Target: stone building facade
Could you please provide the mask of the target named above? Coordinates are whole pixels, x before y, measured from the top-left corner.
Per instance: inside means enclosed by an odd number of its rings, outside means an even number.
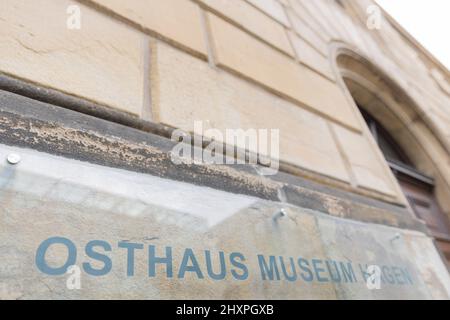
[[[0,166],[0,298],[13,299],[45,298],[252,299],[450,299],[448,264],[450,257],[450,72],[370,0],[34,0],[0,0],[0,155],[5,159]],[[236,139],[228,164],[174,161],[173,152],[180,142],[172,138],[177,129],[193,135],[193,150],[202,153],[215,141],[215,155],[220,155],[232,145],[218,134],[228,130],[276,130],[276,156]],[[266,174],[268,156],[276,164],[277,174]],[[256,154],[260,162],[248,162]]]

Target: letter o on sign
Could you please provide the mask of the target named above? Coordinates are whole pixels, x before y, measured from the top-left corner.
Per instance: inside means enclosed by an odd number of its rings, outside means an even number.
[[[60,237],[52,237],[42,242],[38,248],[36,254],[36,264],[39,270],[44,273],[50,275],[61,275],[65,274],[68,268],[76,263],[76,259],[77,251],[75,246],[73,242],[66,238]],[[55,268],[48,265],[45,259],[46,253],[50,246],[55,244],[61,244],[67,247],[68,252],[68,256],[66,262],[63,266]]]

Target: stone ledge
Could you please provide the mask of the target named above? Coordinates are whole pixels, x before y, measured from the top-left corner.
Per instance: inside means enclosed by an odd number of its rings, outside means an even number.
[[[283,202],[337,216],[352,219],[410,229],[424,231],[424,225],[413,218],[405,208],[356,195],[329,187],[323,187],[300,178],[281,173],[277,177],[271,178],[259,176],[253,166],[222,166],[176,165],[171,161],[169,153],[175,143],[166,138],[153,134],[63,108],[37,101],[5,91],[0,91],[0,129],[2,133],[2,144],[31,148],[40,151],[101,165],[124,169],[213,188],[238,194],[248,195],[271,201]]]

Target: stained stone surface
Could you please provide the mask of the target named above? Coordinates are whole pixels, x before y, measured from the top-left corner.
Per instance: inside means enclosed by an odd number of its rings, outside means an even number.
[[[0,160],[13,153],[19,154],[22,160],[15,165],[0,161],[0,299],[73,299],[131,299],[393,299],[449,299],[450,278],[430,239],[422,233],[337,218],[302,208],[142,174],[84,163],[30,150],[0,146]],[[50,245],[44,252],[44,265],[53,270],[62,267],[73,257],[76,266],[80,268],[81,289],[70,289],[76,274],[48,274],[39,257],[44,241],[55,237],[66,238],[74,247],[76,257],[61,243]],[[369,289],[358,264],[379,266],[385,273],[380,289]],[[130,259],[130,253],[123,246],[135,244],[134,259]],[[156,263],[167,255],[171,255],[170,264]],[[100,240],[91,248],[93,240]]]

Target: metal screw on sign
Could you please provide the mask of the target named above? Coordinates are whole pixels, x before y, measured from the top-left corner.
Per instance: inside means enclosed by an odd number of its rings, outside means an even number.
[[[18,164],[21,160],[21,159],[20,155],[13,153],[12,153],[7,156],[7,161],[8,163],[13,165]]]
[[[273,215],[273,220],[275,220],[275,221],[279,219],[287,216],[287,213],[285,209],[284,208],[280,210]]]

